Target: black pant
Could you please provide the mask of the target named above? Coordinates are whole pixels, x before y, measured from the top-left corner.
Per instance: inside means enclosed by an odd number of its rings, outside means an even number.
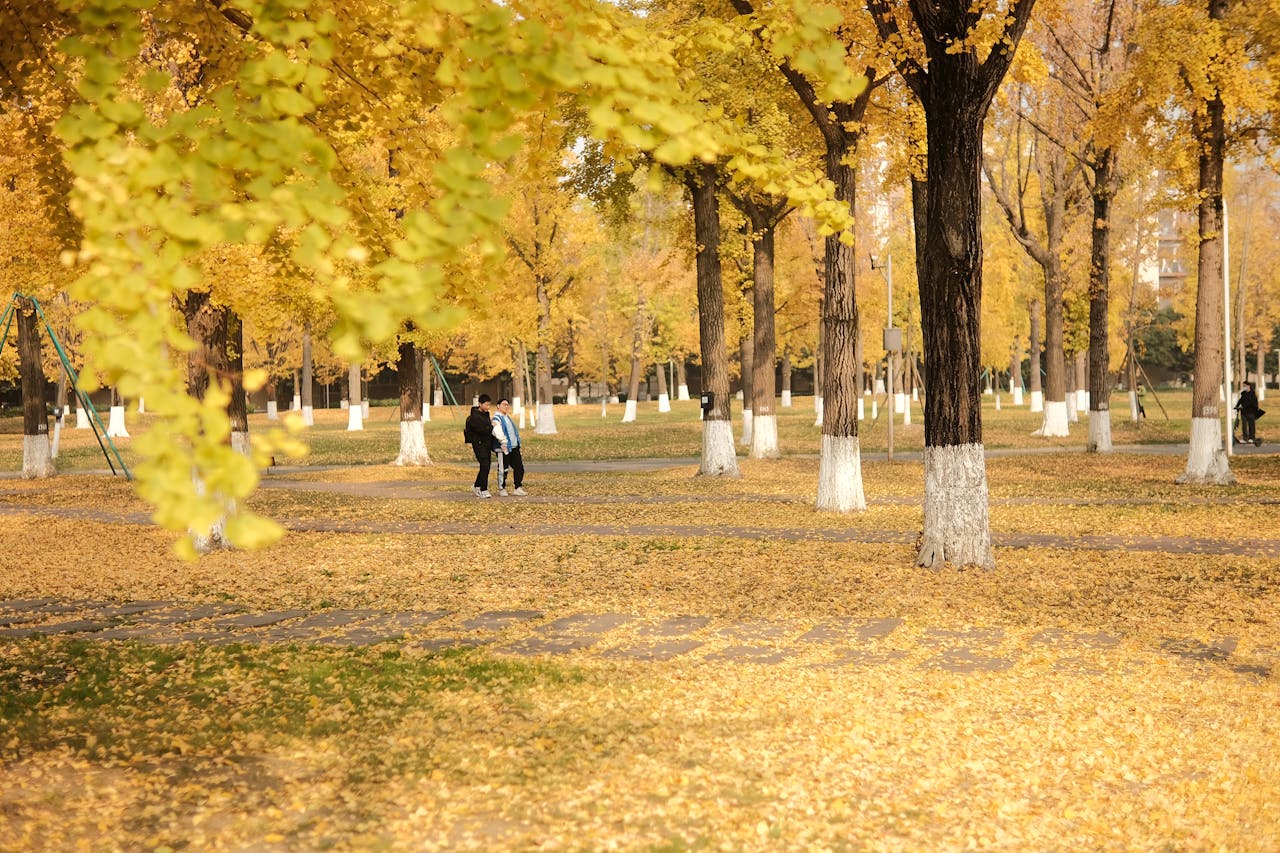
[[[505,456],[501,476],[500,488],[506,488],[506,477],[508,469],[513,473],[514,488],[521,488],[524,474],[524,467],[520,447],[510,448]]]
[[[479,464],[479,470],[473,485],[483,491],[488,491],[488,483],[491,461],[491,446],[487,443],[474,443],[472,445],[475,456]]]
[[[1240,415],[1242,438],[1243,441],[1254,441],[1256,437],[1256,414],[1252,413],[1246,413],[1242,411]]]

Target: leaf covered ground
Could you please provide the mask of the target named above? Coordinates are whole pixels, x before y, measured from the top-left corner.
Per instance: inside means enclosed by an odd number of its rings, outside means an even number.
[[[496,610],[710,617],[703,651],[660,663],[612,660],[599,649],[546,658],[511,657],[493,648],[434,653],[395,643],[356,649],[279,645],[163,645],[56,638],[0,641],[0,849],[471,849],[1280,850],[1280,562],[1263,547],[1277,540],[1280,458],[1237,457],[1238,485],[1216,489],[1173,486],[1182,457],[1068,454],[991,459],[992,533],[1052,535],[1052,546],[998,547],[996,572],[913,570],[911,541],[920,526],[918,462],[865,465],[869,512],[843,518],[811,510],[816,461],[744,462],[740,481],[696,479],[688,466],[592,473],[529,469],[529,500],[470,498],[470,468],[452,463],[409,472],[384,465],[276,474],[254,503],[297,528],[265,552],[212,554],[192,566],[170,556],[172,536],[121,516],[147,511],[117,479],[83,476],[0,484],[0,599],[228,601],[251,609],[443,609],[462,618]],[[770,666],[719,658],[721,627],[762,619],[804,629],[839,618],[901,618],[902,627],[834,666],[831,648],[807,649]],[[940,637],[996,632],[969,650],[1014,662],[1006,670],[953,672],[934,666]],[[1240,546],[1243,553],[1188,553],[1187,538]],[[1037,642],[1044,635],[1115,638],[1111,644]],[[334,518],[368,530],[339,533],[305,529]],[[1177,648],[1212,648],[1230,639],[1230,655],[1184,655]],[[1083,534],[1116,537],[1111,549],[1082,547]],[[858,541],[858,530],[894,533],[895,541]],[[471,532],[421,532],[420,526],[447,523]]]

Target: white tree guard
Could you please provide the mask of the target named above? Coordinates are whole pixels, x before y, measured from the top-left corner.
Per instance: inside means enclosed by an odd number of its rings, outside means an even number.
[[[361,401],[361,409],[363,420],[369,420],[370,416],[370,401],[366,399]]]
[[[658,396],[658,409],[659,413],[669,413],[671,409],[670,399],[668,393],[660,393]]]
[[[678,385],[677,394],[677,400],[682,401],[686,401],[690,399],[688,388],[685,384]]]
[[[1090,412],[1088,420],[1088,436],[1087,451],[1092,452],[1111,452],[1113,448],[1111,430],[1110,410]]]
[[[363,422],[362,405],[348,406],[348,422],[347,431],[359,431],[364,429]]]
[[[314,410],[312,406],[302,406],[301,411],[303,422],[308,426],[314,426]]]
[[[924,451],[925,488],[924,497],[924,534],[916,565],[928,568],[941,568],[945,562],[958,566],[974,565],[986,569],[995,568],[989,527],[988,492],[983,444],[969,444],[960,446],[926,447]]]
[[[277,401],[267,401],[266,408],[266,415],[268,420],[278,420],[279,418]]]
[[[1192,417],[1190,443],[1186,470],[1175,481],[1180,484],[1231,485],[1235,481],[1223,443],[1222,426],[1219,418]]]
[[[535,425],[535,434],[543,435],[556,434],[557,430],[555,421],[553,404],[549,403],[539,402],[536,408],[537,415]]]
[[[778,442],[777,419],[775,415],[762,415],[753,418],[751,442],[749,456],[754,459],[775,459],[781,456]]]
[[[47,434],[33,436],[29,435],[23,435],[23,458],[22,479],[38,479],[52,477],[55,473],[49,437]]]
[[[1013,404],[1016,406],[1022,406],[1024,403],[1023,390],[1021,386],[1015,386],[1013,389]]]
[[[1030,412],[1035,413],[1042,412],[1044,409],[1044,399],[1042,391],[1033,391],[1030,392]]]
[[[567,392],[567,404],[571,406],[576,406],[579,402],[578,393],[576,387],[570,386]]]
[[[290,411],[301,411],[302,405],[300,394],[293,394]]]
[[[752,410],[748,408],[744,408],[742,412],[742,423],[740,443],[746,446],[750,446],[752,442],[754,415]]]
[[[1044,415],[1041,427],[1032,434],[1044,437],[1060,437],[1069,435],[1067,407],[1065,401],[1049,401],[1044,403],[1043,411]]]
[[[699,475],[740,477],[738,465],[731,422],[726,420],[703,420],[703,448]]]
[[[636,421],[637,415],[637,404],[636,400],[629,398],[625,404],[624,413],[621,420],[622,423],[630,423]]]
[[[120,437],[129,437],[125,421],[125,410],[124,406],[111,406],[110,409],[106,436],[113,438]]]
[[[394,462],[395,466],[423,466],[431,464],[425,440],[424,423],[420,420],[409,421],[401,420],[400,425],[400,443],[399,454]]]
[[[900,415],[904,414],[905,408],[905,394],[900,392],[895,392],[894,397],[894,410],[895,414]]]
[[[91,426],[91,419],[87,408],[82,405],[78,405],[76,411],[76,429],[89,429]]]
[[[837,436],[823,435],[820,454],[816,506],[817,510],[839,512],[864,511],[866,507],[861,468],[859,439],[855,436]]]
[[[792,393],[788,390],[783,390],[781,393],[781,400],[780,405],[784,408],[788,408],[792,407]]]

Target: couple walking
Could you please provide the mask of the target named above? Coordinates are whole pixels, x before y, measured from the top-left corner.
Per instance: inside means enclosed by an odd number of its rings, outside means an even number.
[[[472,446],[479,468],[473,489],[476,496],[482,498],[492,498],[488,485],[492,454],[496,453],[498,457],[498,474],[499,496],[507,496],[507,472],[509,468],[514,475],[512,495],[520,496],[527,495],[522,486],[524,473],[519,432],[510,416],[511,404],[508,398],[503,398],[498,401],[496,412],[492,411],[491,398],[486,394],[480,394],[466,421],[464,431],[465,441]]]

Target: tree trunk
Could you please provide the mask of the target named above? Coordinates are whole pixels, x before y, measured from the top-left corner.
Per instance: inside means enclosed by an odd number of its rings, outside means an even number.
[[[1216,91],[1194,118],[1199,151],[1199,195],[1198,228],[1199,232],[1198,287],[1194,333],[1195,354],[1190,444],[1186,469],[1176,480],[1180,483],[1227,485],[1234,483],[1223,441],[1219,396],[1222,392],[1224,365],[1223,313],[1225,309],[1222,291],[1224,253],[1223,236],[1223,168],[1225,145],[1225,108],[1220,92]],[[1222,20],[1226,16],[1227,0],[1209,0],[1210,20]]]
[[[658,386],[658,411],[661,413],[667,413],[671,411],[670,398],[667,379],[667,365],[660,363],[656,365],[656,370]]]
[[[535,433],[541,435],[556,434],[557,430],[554,415],[552,392],[551,362],[548,343],[551,337],[551,302],[548,282],[540,275],[537,282],[537,299],[539,304],[538,329],[538,345],[536,353],[536,414]]]
[[[268,420],[279,420],[279,379],[275,374],[269,375],[265,386],[266,396],[266,412]]]
[[[417,352],[417,361],[420,374],[420,387],[422,418],[423,422],[429,422],[431,418],[431,403],[434,380],[432,364],[430,354],[419,348]]]
[[[699,475],[740,477],[736,456],[731,423],[728,371],[724,323],[724,303],[720,254],[720,228],[718,198],[716,193],[717,169],[713,164],[701,164],[685,180],[692,197],[695,229],[697,294],[698,300],[700,350],[702,369],[702,392],[712,394],[712,401],[703,418],[703,444]]]
[[[54,476],[55,471],[51,455],[46,393],[46,379],[43,371],[39,319],[34,301],[26,296],[16,300],[19,366],[23,412],[23,460],[22,477],[27,480]]]
[[[1092,452],[1110,452],[1112,448],[1110,413],[1109,328],[1108,322],[1110,279],[1111,206],[1115,191],[1113,149],[1107,148],[1097,154],[1094,172],[1093,219],[1089,290],[1090,302],[1090,332],[1088,376],[1089,418],[1087,451]]]
[[[363,431],[363,419],[361,365],[357,363],[351,363],[348,369],[347,385],[348,393],[348,431]]]
[[[751,334],[749,330],[744,329],[743,334],[739,342],[739,355],[742,402],[742,431],[739,443],[749,446],[751,441],[751,434],[753,422],[752,399],[752,386],[753,344]]]
[[[686,362],[686,355],[678,352],[675,360],[676,370],[677,399],[682,401],[690,399],[688,390],[688,386]]]
[[[929,383],[925,411],[925,471],[924,534],[917,561],[921,567],[941,566],[944,561],[959,565],[994,566],[989,524],[988,491],[982,440],[980,366],[982,255],[979,169],[982,155],[982,129],[986,106],[979,106],[958,62],[930,64],[929,83],[922,96],[926,116],[928,164],[923,222],[917,214],[917,227],[923,226],[923,254],[918,263],[926,374]]]
[[[1045,395],[1044,418],[1038,434],[1047,437],[1069,435],[1068,418],[1066,407],[1066,368],[1063,348],[1064,332],[1064,275],[1061,264],[1056,255],[1044,269],[1045,273]]]
[[[781,408],[792,408],[792,372],[793,368],[789,345],[784,348],[782,355],[780,372],[781,376]]]
[[[400,409],[400,440],[399,453],[393,464],[399,466],[421,466],[431,464],[426,445],[422,415],[422,394],[419,382],[422,375],[417,348],[411,341],[401,341],[398,347],[397,372]]]
[[[1030,335],[1028,348],[1030,380],[1030,412],[1044,412],[1044,398],[1042,382],[1041,336],[1042,302],[1038,299],[1033,299],[1030,304]]]
[[[1010,391],[1014,398],[1014,405],[1019,406],[1023,404],[1023,385],[1021,371],[1021,354],[1018,336],[1015,336],[1011,349],[1010,374]]]
[[[626,402],[622,422],[627,423],[636,421],[640,380],[643,372],[643,362],[642,357],[648,324],[644,299],[641,295],[638,300],[633,325],[633,337],[631,349],[631,362]]]
[[[314,424],[313,405],[313,371],[312,342],[309,329],[303,331],[300,402],[301,410],[304,422],[309,426]]]
[[[247,456],[250,454],[247,395],[244,384],[244,368],[243,323],[240,317],[228,308],[226,312],[226,319],[228,340],[227,359],[227,374],[230,386],[230,399],[228,403],[228,415],[231,425],[231,447]]]
[[[578,404],[577,377],[575,365],[575,328],[572,318],[568,322],[567,356],[566,363],[567,393],[567,404],[573,406]]]
[[[775,408],[776,382],[775,374],[776,344],[774,295],[775,287],[774,272],[775,238],[776,223],[772,217],[757,220],[753,216],[753,233],[757,236],[753,243],[753,320],[751,405],[753,414],[752,436],[750,458],[776,458],[780,456]]]

